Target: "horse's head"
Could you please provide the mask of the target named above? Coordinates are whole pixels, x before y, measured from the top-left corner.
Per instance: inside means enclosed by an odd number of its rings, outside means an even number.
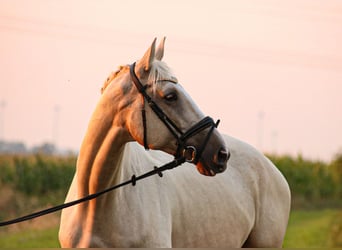
[[[175,156],[184,156],[187,160],[196,164],[199,172],[205,175],[212,176],[225,170],[230,155],[222,138],[216,128],[217,126],[210,117],[205,117],[197,106],[179,83],[177,79],[165,63],[161,61],[164,53],[164,39],[156,49],[156,38],[150,47],[141,59],[128,67],[123,67],[111,77],[121,82],[121,87],[122,101],[117,105],[121,105],[126,112],[122,112],[125,116],[121,118],[123,126],[128,132],[131,139],[136,141],[145,146],[145,148],[155,149],[164,151]],[[111,82],[111,78],[105,84],[104,89]]]

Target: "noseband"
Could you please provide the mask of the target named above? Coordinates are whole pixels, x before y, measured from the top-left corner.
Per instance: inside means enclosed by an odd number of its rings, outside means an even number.
[[[142,95],[144,100],[142,112],[144,132],[144,145],[145,149],[148,149],[145,107],[145,99],[151,108],[174,136],[176,138],[178,146],[176,155],[174,160],[160,167],[154,167],[154,169],[146,173],[136,177],[134,174],[130,180],[129,180],[95,193],[91,194],[79,199],[62,204],[46,209],[8,221],[0,222],[0,227],[9,225],[29,220],[45,215],[88,201],[98,197],[121,187],[131,184],[135,186],[137,181],[148,177],[157,174],[161,177],[163,176],[163,171],[172,169],[184,163],[184,161],[190,162],[196,164],[199,160],[204,149],[214,129],[219,123],[219,119],[215,124],[213,119],[207,116],[201,120],[185,132],[183,133],[175,124],[152,99],[146,92],[146,86],[143,86],[134,72],[135,64],[134,62],[130,67],[130,74],[134,83],[134,84]],[[187,140],[193,136],[206,129],[206,128],[210,128],[206,137],[202,144],[200,149],[198,150],[192,145],[185,146]],[[210,171],[205,165],[203,166],[209,171]]]
[[[207,116],[188,129],[186,132],[182,132],[182,131],[163,111],[152,99],[146,92],[147,85],[143,86],[138,78],[135,73],[135,62],[130,65],[130,74],[133,82],[136,87],[143,97],[144,102],[143,105],[142,112],[143,130],[144,128],[143,136],[144,146],[147,151],[149,149],[147,139],[146,115],[145,106],[145,100],[157,116],[164,124],[175,138],[176,138],[177,142],[177,149],[175,157],[183,156],[187,161],[192,163],[197,164],[206,146],[213,131],[219,124],[220,120],[215,123],[211,117]],[[185,145],[188,139],[208,128],[210,128],[207,135],[204,140],[200,148],[197,150],[195,146],[189,145],[187,146]]]

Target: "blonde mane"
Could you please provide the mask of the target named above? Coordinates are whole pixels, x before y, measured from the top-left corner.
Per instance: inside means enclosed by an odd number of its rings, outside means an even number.
[[[110,73],[110,74],[105,81],[101,89],[101,93],[102,95],[104,91],[107,87],[112,81],[113,80],[114,80],[121,71],[123,69],[129,66],[127,65],[120,65],[118,69],[117,70]]]
[[[167,81],[172,82],[176,84],[178,81],[176,77],[173,74],[171,70],[167,65],[167,64],[161,61],[155,61],[153,65],[150,72],[148,80],[149,84],[153,86],[153,92],[154,92],[158,84],[162,82]],[[117,76],[122,70],[129,67],[129,65],[122,65],[120,66],[119,66],[118,70],[111,72],[110,74],[105,81],[101,89],[101,93],[102,95],[104,91],[107,87]]]
[[[231,137],[221,135],[210,117],[206,116],[181,86],[170,69],[162,60],[164,53],[165,37],[156,48],[156,38],[136,65],[134,71],[140,83],[130,74],[131,65],[119,66],[116,71],[111,72],[101,88],[101,95],[90,119],[79,152],[76,165],[76,170],[65,201],[73,203],[83,197],[97,198],[62,211],[59,232],[60,246],[65,247],[121,247],[125,248],[132,247],[161,248],[184,247],[282,247],[290,212],[291,194],[286,180],[270,160],[251,146]],[[197,158],[198,162],[186,162],[176,170],[168,171],[163,178],[155,176],[138,184],[136,188],[126,187],[99,197],[94,193],[102,194],[108,190],[133,182],[143,176],[149,176],[155,166],[165,169],[173,165],[165,163],[181,155]],[[230,108],[221,104],[222,112],[228,112]],[[146,151],[143,145],[154,150]],[[204,177],[203,175],[213,176],[220,173],[217,177]],[[196,157],[196,149],[201,149]],[[228,166],[230,171],[224,172]],[[146,91],[140,90],[146,87]]]
[[[176,77],[174,75],[172,71],[167,65],[167,64],[161,61],[157,61],[153,63],[149,77],[149,82],[152,83],[156,83],[164,81],[170,81],[174,83],[177,83],[178,81]]]

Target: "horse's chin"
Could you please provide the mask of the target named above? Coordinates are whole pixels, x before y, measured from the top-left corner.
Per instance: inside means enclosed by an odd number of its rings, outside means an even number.
[[[216,175],[216,173],[212,170],[207,170],[207,169],[200,161],[196,166],[198,171],[203,175],[212,177]]]

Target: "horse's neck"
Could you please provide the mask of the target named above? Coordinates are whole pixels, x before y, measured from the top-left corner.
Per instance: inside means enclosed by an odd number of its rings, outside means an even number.
[[[119,126],[116,126],[113,122],[117,111],[112,108],[105,108],[104,101],[100,101],[90,121],[86,135],[83,141],[77,163],[77,184],[78,196],[81,197],[105,189],[115,181],[116,176],[120,170],[119,168],[124,149],[125,144],[130,140],[125,130]]]
[[[77,163],[78,192],[78,196],[81,197],[104,189],[113,182],[115,176],[118,172],[120,163],[124,148],[124,144],[115,138],[121,133],[114,128],[110,128],[104,136],[103,138],[87,138],[84,142],[79,155]]]
[[[118,110],[116,99],[102,97],[99,102],[90,120],[87,131],[81,146],[77,164],[76,177],[75,181],[76,187],[76,198],[80,198],[101,191],[118,182],[121,174],[121,162],[123,157],[125,145],[131,138],[128,133],[119,122],[123,120],[121,117],[125,117],[125,109]],[[111,192],[96,199],[78,205],[74,211],[71,222],[79,226],[75,229],[77,233],[74,241],[81,246],[89,245],[93,239],[91,235],[94,232],[101,232],[104,230],[110,233],[110,229],[103,227],[103,223],[96,223],[109,217],[103,215],[112,209],[110,207],[114,205],[112,197],[115,192]]]

